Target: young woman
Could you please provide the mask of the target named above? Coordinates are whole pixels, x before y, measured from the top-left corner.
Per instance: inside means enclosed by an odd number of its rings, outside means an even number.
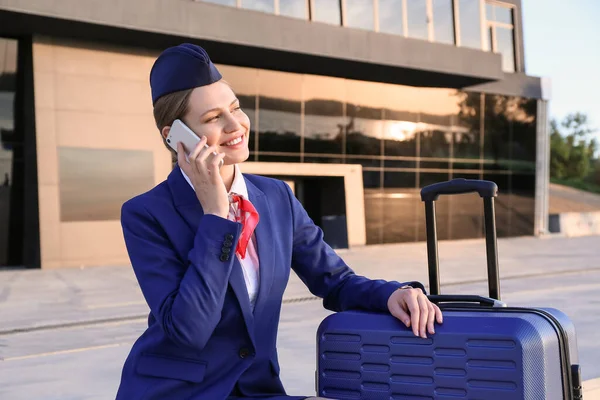
[[[241,174],[237,165],[248,158],[249,119],[241,109],[237,98],[202,48],[189,43],[166,49],[157,59],[150,74],[155,119],[164,141],[173,123],[180,118],[201,140],[193,150],[178,146],[178,165],[161,185],[124,203],[122,210],[122,223],[126,245],[139,284],[151,311],[147,329],[135,343],[125,363],[117,399],[225,399],[248,398],[276,399],[307,398],[287,396],[279,378],[276,339],[283,294],[292,269],[329,310],[363,309],[390,312],[421,337],[434,333],[434,321],[442,322],[441,311],[423,295],[424,287],[418,282],[401,283],[370,279],[356,275],[324,241],[322,232],[312,221],[286,184],[271,178]]]

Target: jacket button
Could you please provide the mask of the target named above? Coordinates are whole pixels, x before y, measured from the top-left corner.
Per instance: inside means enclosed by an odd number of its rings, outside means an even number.
[[[232,247],[232,243],[233,245],[232,241],[228,240],[226,240],[225,242],[224,240],[223,246],[226,247]]]
[[[222,253],[220,256],[220,260],[224,262],[229,260],[229,255],[227,254]]]
[[[232,241],[234,238],[235,237],[231,234],[226,234],[225,236],[225,240],[230,241]]]
[[[247,348],[241,348],[239,351],[239,357],[243,359],[249,356],[250,354],[250,350]]]
[[[221,250],[223,254],[229,254],[231,252],[231,248],[229,247],[223,247]]]

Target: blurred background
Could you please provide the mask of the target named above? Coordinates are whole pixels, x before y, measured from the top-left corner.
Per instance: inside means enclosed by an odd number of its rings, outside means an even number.
[[[252,122],[251,155],[243,171],[285,179],[334,248],[425,240],[423,211],[417,192],[425,185],[453,178],[488,179],[497,182],[501,193],[497,203],[499,237],[537,235],[566,230],[562,212],[597,210],[598,202],[594,196],[580,204],[578,192],[560,191],[562,206],[552,211],[550,181],[591,191],[597,190],[599,173],[593,137],[598,118],[598,81],[593,77],[599,56],[595,23],[600,15],[598,3],[582,0],[567,5],[560,1],[430,0],[186,0],[121,1],[41,2],[23,0],[0,3],[0,124],[2,145],[0,159],[0,265],[45,268],[128,263],[118,220],[122,203],[165,179],[173,165],[153,122],[148,77],[154,59],[164,48],[187,41],[203,45],[236,92]],[[440,239],[482,238],[482,209],[475,196],[440,200],[438,226]]]

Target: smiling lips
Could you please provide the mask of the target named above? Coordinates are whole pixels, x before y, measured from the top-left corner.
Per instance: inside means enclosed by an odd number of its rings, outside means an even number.
[[[243,138],[244,137],[240,136],[227,142],[221,145],[224,146],[233,146],[242,142]]]

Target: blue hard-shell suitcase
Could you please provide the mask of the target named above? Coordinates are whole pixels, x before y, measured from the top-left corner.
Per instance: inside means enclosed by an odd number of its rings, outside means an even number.
[[[415,400],[438,399],[504,400],[511,399],[582,399],[582,391],[575,330],[569,318],[558,310],[510,307],[500,301],[494,204],[497,193],[497,185],[489,181],[456,179],[424,187],[420,196],[425,203],[430,292],[429,299],[440,306],[444,315],[444,323],[436,326],[436,333],[426,339],[415,337],[412,332],[390,314],[356,311],[347,311],[333,314],[322,320],[317,333],[317,360],[316,383],[318,395],[338,399],[400,399]],[[477,191],[484,201],[484,211],[490,297],[455,295],[440,295],[435,214],[435,202],[439,195],[457,194]]]

